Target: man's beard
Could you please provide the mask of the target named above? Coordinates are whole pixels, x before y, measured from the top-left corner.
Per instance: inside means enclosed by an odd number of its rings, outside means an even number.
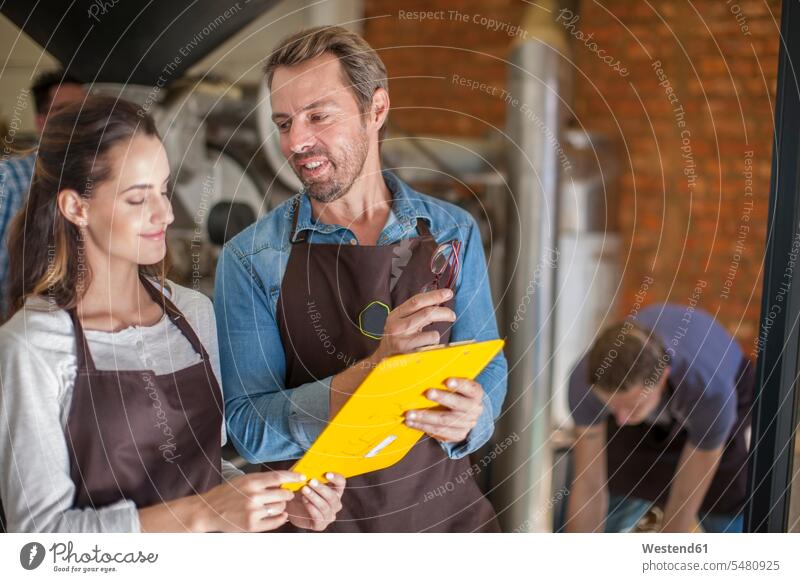
[[[296,156],[291,165],[293,170],[305,187],[305,192],[316,201],[323,203],[330,203],[340,198],[347,193],[361,174],[367,156],[368,146],[366,131],[362,131],[356,141],[346,145],[340,153],[334,156],[328,151],[321,147],[304,152],[302,156]],[[331,177],[323,181],[313,180],[305,180],[301,169],[299,168],[298,159],[309,159],[315,156],[325,156],[330,163],[332,173]]]

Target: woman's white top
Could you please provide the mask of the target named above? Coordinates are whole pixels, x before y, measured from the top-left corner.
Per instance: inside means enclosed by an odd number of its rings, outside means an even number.
[[[9,532],[140,532],[137,506],[126,499],[98,509],[73,509],[75,489],[71,476],[65,431],[77,369],[76,344],[73,324],[67,312],[39,297],[28,299],[24,307],[0,328],[0,493]],[[202,359],[181,332],[165,314],[156,325],[145,327],[133,326],[114,333],[85,329],[85,336],[97,370],[152,369],[157,375],[173,373],[198,362]],[[211,301],[200,293],[169,282],[167,295],[185,316],[209,354],[214,375],[220,379],[219,357],[215,318]],[[222,478],[227,480],[243,473],[224,459],[221,463]],[[224,422],[221,428],[223,445],[226,441]]]

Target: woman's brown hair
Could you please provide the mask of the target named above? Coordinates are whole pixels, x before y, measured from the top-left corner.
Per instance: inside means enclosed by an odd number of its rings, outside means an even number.
[[[111,97],[93,96],[60,109],[49,117],[45,125],[38,148],[34,172],[27,201],[11,223],[9,237],[9,317],[21,308],[28,296],[43,296],[63,309],[75,307],[90,283],[91,273],[84,256],[80,230],[61,213],[58,204],[58,193],[67,189],[76,191],[86,200],[91,198],[93,188],[112,178],[113,168],[109,158],[109,150],[117,145],[126,143],[136,135],[159,136],[153,119],[133,103]],[[167,267],[166,259],[154,265],[140,266],[141,273],[164,281]]]

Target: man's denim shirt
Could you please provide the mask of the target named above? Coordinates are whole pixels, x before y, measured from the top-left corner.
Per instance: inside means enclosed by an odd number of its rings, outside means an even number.
[[[353,232],[342,226],[314,222],[308,196],[302,192],[275,209],[229,241],[224,247],[218,261],[214,301],[219,339],[222,381],[229,436],[240,454],[251,463],[298,459],[313,443],[329,420],[329,397],[331,376],[290,389],[285,386],[286,363],[275,311],[282,280],[291,249],[290,238],[293,203],[299,198],[297,232],[306,231],[309,243],[358,244]],[[416,219],[425,220],[438,243],[457,238],[462,241],[462,271],[456,284],[455,307],[456,319],[451,330],[451,341],[496,339],[498,335],[483,247],[478,227],[471,214],[456,206],[416,192],[389,171],[383,171],[383,177],[394,198],[392,213],[376,244],[384,245],[417,236]],[[450,458],[460,458],[476,450],[489,440],[506,394],[507,362],[501,352],[477,378],[485,390],[483,413],[466,439],[459,443],[441,443]]]
[[[0,316],[5,315],[8,289],[8,268],[9,258],[7,248],[10,223],[13,218],[26,202],[34,170],[36,155],[35,151],[23,156],[13,156],[4,161],[0,162]]]

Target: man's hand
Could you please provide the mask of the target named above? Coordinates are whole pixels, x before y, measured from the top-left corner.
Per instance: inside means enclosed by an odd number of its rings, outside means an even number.
[[[410,298],[392,311],[387,317],[382,338],[378,348],[372,358],[377,363],[382,359],[396,354],[407,353],[420,347],[439,344],[440,337],[437,331],[421,331],[432,323],[443,322],[454,322],[456,318],[454,311],[441,305],[453,297],[453,292],[449,289],[438,289],[432,291],[415,295]]]
[[[687,442],[682,452],[677,470],[671,486],[668,500],[666,504],[662,526],[662,533],[693,532],[697,522],[697,515],[719,465],[724,450],[724,446],[709,450],[700,449]]]
[[[449,378],[445,384],[453,391],[433,389],[427,391],[425,397],[441,405],[433,409],[415,410],[406,413],[406,425],[424,432],[434,438],[443,442],[460,442],[466,439],[471,429],[476,425],[477,421],[483,410],[483,401],[484,390],[478,382],[464,378]]]
[[[441,289],[415,295],[393,310],[387,317],[382,338],[376,352],[332,377],[331,384],[329,415],[332,419],[351,395],[383,358],[397,354],[406,353],[420,347],[439,344],[440,339],[438,331],[421,331],[428,325],[439,322],[454,322],[456,317],[454,311],[441,305],[453,296],[451,289]]]
[[[341,499],[345,486],[345,479],[341,474],[329,473],[325,476],[330,482],[324,485],[313,479],[296,494],[292,500],[287,503],[286,510],[290,522],[297,527],[317,531],[322,531],[335,520],[336,515],[342,508]]]
[[[607,479],[606,439],[606,422],[601,422],[597,424],[585,426],[579,425],[575,427],[575,443],[572,450],[573,468],[573,477],[567,502],[567,509],[565,531],[572,533],[591,532],[603,532],[609,504],[609,495],[606,483]]]

